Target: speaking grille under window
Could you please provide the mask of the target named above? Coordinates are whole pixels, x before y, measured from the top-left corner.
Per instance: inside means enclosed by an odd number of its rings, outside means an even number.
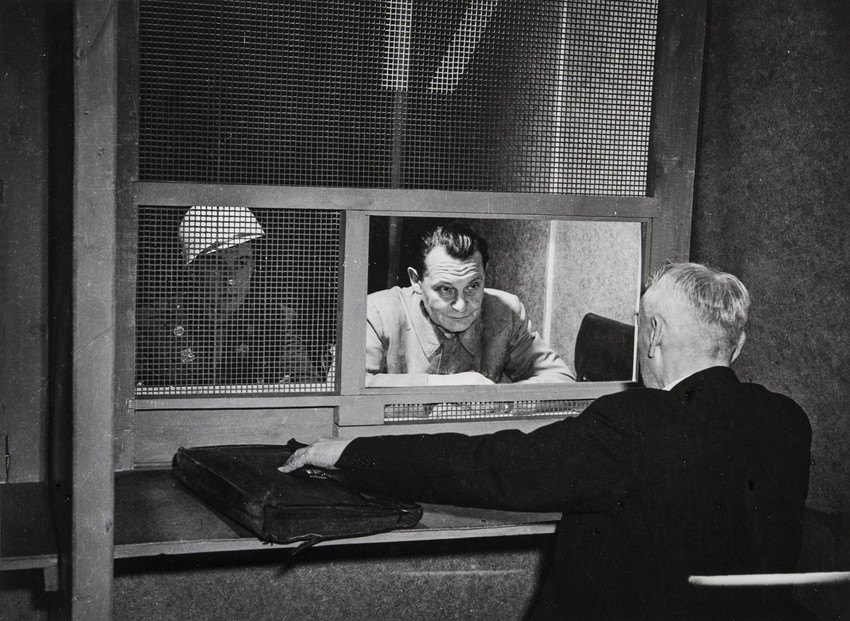
[[[455,402],[396,404],[387,404],[384,408],[384,423],[436,423],[450,421],[481,421],[511,418],[554,417],[576,416],[593,401],[589,399],[579,400],[535,400],[492,402]]]
[[[136,370],[137,395],[325,392],[334,390],[333,357],[336,334],[339,261],[340,213],[335,211],[272,209],[249,209],[237,206],[139,207],[137,283]]]
[[[165,181],[574,193],[640,196],[646,194],[651,100],[658,0],[289,0],[140,0],[140,89],[139,178],[144,181]]]

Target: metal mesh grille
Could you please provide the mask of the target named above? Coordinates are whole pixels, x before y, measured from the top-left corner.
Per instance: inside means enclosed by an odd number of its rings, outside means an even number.
[[[139,177],[144,181],[415,188],[625,195],[645,195],[657,12],[657,0],[580,1],[524,0],[301,0],[140,0],[140,88]]]
[[[405,404],[389,404],[384,407],[384,423],[398,423],[411,422],[416,423],[431,422],[489,420],[511,418],[576,416],[594,400],[526,400],[524,401],[484,402]]]
[[[329,211],[272,209],[252,210],[229,206],[163,207],[140,206],[139,215],[137,280],[136,371],[138,395],[324,392],[334,390],[333,354],[336,335],[339,262],[340,212]]]

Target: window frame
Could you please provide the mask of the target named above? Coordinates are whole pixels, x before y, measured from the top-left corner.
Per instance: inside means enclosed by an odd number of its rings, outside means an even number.
[[[226,430],[233,443],[281,432],[305,441],[328,432],[344,437],[368,434],[452,430],[474,433],[508,427],[530,429],[553,421],[551,417],[390,425],[384,424],[383,412],[385,404],[434,401],[435,390],[429,387],[365,388],[362,353],[365,342],[365,292],[367,288],[369,216],[374,215],[452,215],[629,221],[641,223],[643,231],[643,278],[666,260],[688,260],[705,22],[705,3],[680,0],[660,0],[652,108],[647,196],[629,197],[535,193],[379,189],[138,182],[136,157],[138,58],[136,46],[138,22],[134,11],[121,12],[119,42],[117,197],[117,303],[119,320],[116,332],[116,401],[121,404],[115,417],[115,463],[117,470],[167,463],[177,442],[213,443],[223,435],[219,412],[238,410],[242,423]],[[255,209],[280,208],[340,210],[342,226],[336,389],[336,393],[210,397],[136,397],[134,379],[135,339],[134,332],[136,216],[139,205],[185,206],[194,205],[239,205]],[[588,399],[630,388],[631,382],[598,382],[557,385],[500,385],[484,387],[440,387],[440,400],[477,401],[532,399]],[[271,409],[288,412],[286,431],[280,430],[279,419],[266,415]],[[169,421],[163,430],[149,424],[150,420]],[[176,428],[186,431],[182,437],[168,437]]]

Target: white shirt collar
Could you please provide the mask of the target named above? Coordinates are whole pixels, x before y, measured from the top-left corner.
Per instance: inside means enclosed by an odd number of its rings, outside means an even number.
[[[669,391],[679,383],[688,377],[693,374],[687,374],[677,378],[663,387],[663,390]]]

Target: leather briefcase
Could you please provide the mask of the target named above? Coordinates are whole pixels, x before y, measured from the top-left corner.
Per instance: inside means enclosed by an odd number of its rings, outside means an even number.
[[[179,448],[172,461],[172,475],[194,494],[212,508],[247,529],[264,541],[275,543],[304,542],[303,548],[325,539],[362,536],[415,526],[422,516],[421,505],[360,493],[337,479],[337,471],[308,467],[286,475],[277,470],[296,449],[304,445],[292,439],[287,445],[231,445]]]

